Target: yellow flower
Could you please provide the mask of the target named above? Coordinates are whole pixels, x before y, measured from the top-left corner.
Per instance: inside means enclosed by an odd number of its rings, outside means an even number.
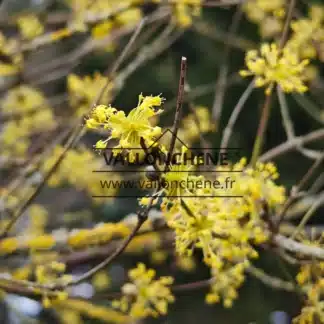
[[[303,93],[308,89],[304,82],[305,77],[304,74],[305,68],[309,62],[308,60],[300,60],[297,54],[288,47],[287,46],[281,51],[275,43],[269,44],[264,42],[261,46],[260,54],[255,50],[248,51],[245,58],[246,65],[248,69],[240,71],[240,75],[244,77],[252,75],[256,76],[255,83],[255,87],[260,87],[267,86],[266,91],[267,95],[269,93],[274,83],[276,83],[286,92],[298,92]]]
[[[294,317],[293,324],[301,324],[324,323],[324,278],[324,262],[314,261],[311,263],[301,265],[300,270],[296,277],[296,279],[302,291],[304,292],[306,301],[304,306],[301,311],[301,314],[295,318]],[[320,239],[310,242],[308,238],[302,241],[303,243],[309,245],[309,244],[320,248],[323,246]]]
[[[232,186],[230,190],[223,188],[210,188],[207,196],[204,191],[194,190],[192,197],[183,197],[181,203],[162,204],[161,207],[168,225],[175,233],[176,252],[181,256],[191,256],[194,249],[200,249],[203,254],[203,260],[213,270],[215,281],[211,294],[207,296],[208,303],[217,302],[223,297],[225,307],[231,307],[233,301],[237,295],[236,290],[243,281],[243,271],[249,260],[259,257],[255,246],[266,242],[269,237],[268,225],[263,218],[264,206],[260,201],[265,201],[271,210],[277,210],[284,202],[286,197],[284,188],[275,184],[274,181],[278,176],[277,168],[271,163],[257,163],[256,168],[246,167],[246,158],[231,166],[219,166],[215,168],[216,179],[222,184],[226,183],[226,179],[231,179]],[[228,286],[234,289],[224,292],[225,286],[223,281],[229,282]],[[219,199],[223,194],[231,197]],[[225,175],[227,171],[231,172],[230,177]],[[208,179],[204,178],[204,182]]]
[[[218,303],[222,297],[223,301],[224,307],[228,308],[232,307],[234,301],[238,296],[237,289],[243,284],[245,277],[244,272],[249,264],[248,260],[233,266],[228,266],[220,269],[212,268],[212,282],[211,286],[210,291],[206,296],[206,302],[209,304]]]
[[[201,5],[202,1],[200,0],[185,0],[180,3],[178,2],[180,1],[170,1],[174,3],[174,16],[177,24],[181,27],[182,27],[186,28],[191,26],[192,24],[192,17],[195,16],[199,16],[201,13]]]
[[[174,298],[169,287],[173,282],[173,277],[160,277],[159,279],[155,279],[155,271],[152,269],[147,269],[143,263],[139,263],[136,268],[129,271],[129,278],[131,279],[131,283],[127,283],[122,287],[123,297],[119,300],[113,301],[113,307],[117,308],[124,312],[129,314],[133,318],[143,318],[151,316],[156,317],[160,315],[165,315],[167,312],[168,304],[174,302]]]
[[[324,43],[324,7],[316,5],[310,7],[309,13],[309,17],[298,19],[291,23],[291,28],[293,32],[290,38],[287,43],[287,46],[291,48],[291,50],[299,54],[303,58],[314,58],[319,54],[319,59],[323,61],[323,57],[321,49]]]
[[[192,146],[193,142],[198,139],[200,135],[206,133],[211,132],[216,130],[216,125],[212,121],[211,115],[209,109],[204,106],[199,106],[195,107],[195,114],[191,113],[184,117],[181,123],[181,127],[178,132],[178,138],[185,142],[187,146],[190,145]],[[200,123],[197,125],[197,121]],[[164,140],[164,135],[163,138]]]
[[[0,31],[0,52],[2,59],[1,57],[0,64],[0,75],[3,76],[7,76],[18,73],[22,65],[23,57],[20,52],[19,49],[19,45],[16,39],[7,39]]]
[[[19,245],[18,242],[19,241],[15,238],[5,238],[7,239],[3,239],[0,243],[0,255],[9,254],[17,250]]]
[[[28,239],[26,243],[29,248],[32,249],[48,249],[52,248],[55,244],[55,240],[54,237],[49,234],[46,234],[42,235]]]
[[[9,90],[2,103],[2,108],[4,112],[8,114],[13,113],[28,113],[34,110],[42,110],[45,108],[49,108],[45,98],[41,92],[34,88],[30,87],[26,85],[22,85]]]
[[[131,162],[135,158],[136,148],[141,149],[140,141],[142,137],[148,147],[152,145],[154,141],[161,133],[161,128],[157,126],[153,128],[150,123],[150,118],[162,112],[162,110],[158,110],[155,108],[162,105],[164,99],[159,96],[146,96],[140,95],[137,107],[131,110],[127,116],[124,111],[119,111],[114,108],[101,105],[97,106],[91,113],[90,117],[86,122],[87,128],[99,128],[101,127],[110,131],[111,133],[109,137],[104,141],[99,141],[96,146],[98,148],[104,148],[110,139],[119,139],[119,143],[115,146],[113,151],[116,155],[125,149],[129,149],[129,157]]]
[[[116,16],[116,23],[122,25],[135,25],[140,21],[142,17],[142,13],[140,9],[138,8],[131,8],[126,10],[125,10],[120,13],[117,15]]]
[[[92,76],[88,76],[80,77],[74,74],[70,74],[68,77],[67,83],[69,95],[69,100],[70,104],[76,111],[76,116],[81,116],[89,111],[89,109],[93,103],[98,93],[98,89],[102,89],[106,84],[108,80],[104,75],[103,77],[100,73],[96,73]],[[106,88],[101,101],[105,102],[109,101],[110,93],[112,86],[112,82]]]
[[[65,283],[69,282],[71,280],[71,276],[67,275],[64,275],[65,270],[66,268],[65,264],[58,262],[54,261],[50,263],[45,265],[38,265],[35,270],[35,274],[36,280],[39,283],[44,284]],[[61,297],[63,296],[58,296]],[[63,298],[65,297],[64,295]]]
[[[17,22],[21,33],[23,37],[30,40],[44,33],[44,27],[41,23],[36,15],[32,14],[27,14],[18,18]]]
[[[268,38],[273,37],[279,34],[282,30],[284,24],[286,0],[276,0],[272,1],[264,0],[246,0],[243,5],[243,10],[246,14],[248,19],[259,26],[259,30],[262,37],[266,37]]]
[[[109,276],[106,271],[101,271],[94,275],[94,276],[92,279],[92,283],[96,290],[98,291],[105,290],[110,287],[111,283],[111,280]]]
[[[92,36],[94,39],[98,39],[103,38],[108,36],[110,32],[113,28],[113,22],[111,21],[104,21],[94,26],[91,31]]]
[[[103,195],[114,196],[116,193],[118,188],[103,188],[100,181],[102,180],[101,175],[93,170],[100,170],[104,165],[104,160],[96,155],[94,152],[84,149],[79,149],[77,150],[69,150],[66,154],[64,159],[57,170],[51,177],[48,183],[50,187],[58,187],[61,183],[67,182],[71,185],[75,186],[79,191],[83,190],[92,196]],[[44,171],[46,171],[52,166],[63,151],[63,147],[57,146],[50,158],[46,159],[44,166]],[[115,181],[119,180],[119,174],[115,173],[111,175]],[[84,176],[85,172],[88,176]]]

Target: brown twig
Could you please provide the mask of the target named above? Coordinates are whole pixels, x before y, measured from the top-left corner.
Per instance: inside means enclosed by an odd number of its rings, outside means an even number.
[[[176,140],[177,139],[177,135],[180,124],[182,107],[184,94],[184,89],[186,73],[187,65],[187,59],[184,57],[182,57],[181,62],[180,74],[178,92],[177,102],[176,109],[172,131],[172,136],[169,147],[168,154],[164,171],[165,173],[168,169],[169,171],[169,166],[171,162]]]

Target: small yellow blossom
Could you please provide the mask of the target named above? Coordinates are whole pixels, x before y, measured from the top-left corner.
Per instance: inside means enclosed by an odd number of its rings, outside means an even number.
[[[101,271],[94,275],[94,276],[92,279],[92,283],[96,290],[99,291],[105,290],[110,287],[111,281],[110,277],[109,276],[106,271]]]
[[[65,275],[64,273],[66,269],[65,263],[61,263],[56,261],[52,261],[51,263],[44,265],[38,265],[35,270],[35,273],[36,281],[41,284],[48,284],[63,283],[63,284],[68,282],[73,278],[69,275]]]
[[[30,87],[26,85],[21,85],[11,89],[6,95],[2,102],[2,109],[6,114],[23,113],[29,113],[36,109],[40,110],[46,108],[46,110],[49,106],[45,98],[42,93],[38,90],[34,88]]]
[[[123,295],[120,300],[113,301],[113,307],[117,308],[124,312],[129,314],[130,317],[137,319],[151,316],[156,317],[160,315],[165,315],[167,312],[168,304],[174,302],[174,298],[169,287],[173,282],[173,277],[160,277],[159,279],[155,279],[155,271],[152,269],[146,269],[145,264],[139,263],[137,267],[129,271],[129,278],[131,279],[131,283],[127,283],[122,287]]]
[[[19,50],[19,45],[16,39],[7,39],[0,31],[0,53],[2,58],[0,60],[0,76],[9,76],[15,74],[19,72],[22,66],[23,58]]]
[[[15,252],[18,248],[19,245],[18,242],[17,238],[8,238],[1,240],[0,245],[0,255],[9,254]]]
[[[39,20],[39,19],[36,15],[32,14],[27,14],[18,18],[17,22],[20,30],[23,37],[29,40],[30,40],[44,33],[44,27]]]
[[[324,44],[324,7],[317,5],[312,5],[309,10],[309,17],[303,17],[299,19],[295,20],[291,23],[292,34],[287,43],[287,46],[291,48],[291,50],[300,55],[300,57],[314,59],[318,55],[320,60],[324,61],[324,58],[321,49]]]
[[[104,166],[107,168],[103,159],[97,156],[94,152],[84,149],[79,149],[77,150],[69,150],[66,154],[64,159],[55,173],[51,177],[48,183],[50,187],[57,187],[66,182],[74,186],[81,191],[86,191],[90,196],[105,195],[113,197],[117,192],[117,188],[103,188],[100,182],[102,178],[100,174],[92,171],[99,170]],[[44,166],[44,171],[47,171],[55,162],[62,153],[64,149],[62,146],[56,146],[50,158],[46,159]],[[117,173],[112,173],[111,176],[117,182],[120,178]],[[83,175],[87,174],[86,177]]]
[[[252,75],[256,77],[255,82],[255,87],[262,87],[266,86],[266,92],[268,95],[274,83],[278,83],[284,92],[298,92],[303,93],[308,89],[304,82],[305,77],[304,74],[305,68],[309,62],[308,60],[300,60],[297,53],[293,52],[287,45],[281,51],[275,43],[270,44],[266,43],[261,45],[260,53],[256,50],[251,50],[247,52],[245,60],[248,70],[244,70],[240,71],[240,75],[244,77]]]
[[[237,289],[241,286],[244,281],[245,277],[244,272],[247,267],[249,263],[246,260],[245,262],[239,263],[233,266],[228,266],[220,269],[212,268],[212,275],[210,292],[206,296],[206,302],[209,304],[218,303],[222,297],[223,301],[224,307],[228,308],[232,307],[233,302],[238,296]]]
[[[116,23],[120,25],[135,25],[139,23],[139,22],[142,18],[142,13],[140,9],[138,8],[132,8],[123,11],[117,15],[116,16]]]
[[[92,76],[80,77],[74,74],[71,74],[68,76],[67,83],[69,94],[69,100],[70,104],[76,111],[76,116],[81,116],[89,111],[89,109],[92,105],[98,93],[98,89],[102,89],[107,83],[108,79],[99,73],[96,73]],[[109,98],[112,87],[112,84],[109,84],[106,88],[104,93],[101,99],[105,102],[109,101]]]
[[[324,323],[324,278],[323,280],[324,272],[324,262],[314,261],[311,263],[301,265],[300,270],[296,277],[299,286],[305,295],[305,303],[302,308],[301,312],[293,321],[294,324],[301,324]],[[303,240],[303,243],[308,244],[315,246],[323,246],[320,241],[311,242],[308,240]]]
[[[191,26],[193,21],[193,17],[195,16],[199,16],[201,13],[201,8],[202,0],[184,0],[179,3],[179,1],[170,1],[174,6],[173,10],[174,12],[174,17],[176,22],[180,27],[187,28]]]
[[[216,126],[213,122],[211,116],[210,111],[207,107],[203,106],[194,107],[195,111],[194,113],[191,113],[184,117],[181,122],[181,126],[179,129],[177,136],[182,141],[189,147],[193,145],[196,140],[199,139],[202,134],[205,134],[216,130]],[[176,144],[177,145],[181,141],[177,141]],[[165,136],[161,139],[164,141]]]
[[[243,10],[247,16],[248,19],[259,26],[259,30],[262,37],[268,38],[273,37],[279,34],[282,30],[284,25],[285,12],[286,0],[276,0],[272,1],[264,0],[246,0],[243,5]]]
[[[45,234],[43,235],[37,236],[29,239],[27,240],[26,245],[31,249],[37,249],[35,250],[42,249],[48,249],[52,248],[55,244],[55,240],[53,236],[49,234]]]
[[[91,31],[93,38],[98,39],[103,38],[108,36],[114,25],[112,21],[106,21],[102,22],[93,27]]]

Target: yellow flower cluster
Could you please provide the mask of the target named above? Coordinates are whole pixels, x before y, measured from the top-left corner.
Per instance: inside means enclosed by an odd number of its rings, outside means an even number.
[[[59,307],[55,307],[55,308],[60,319],[60,323],[65,324],[71,324],[69,323],[78,324],[84,324],[80,312],[74,310],[66,309]]]
[[[57,262],[53,261],[55,262],[52,262],[48,265],[40,265],[36,267],[35,273],[36,281],[41,284],[52,284],[55,282],[59,281],[66,282],[70,280],[72,278],[69,276],[64,274],[66,267],[64,263]]]
[[[243,9],[249,20],[258,25],[261,36],[267,38],[277,36],[282,31],[284,23],[285,13],[286,0],[275,0],[271,1],[267,0],[249,0],[244,2]]]
[[[45,285],[48,284],[64,284],[69,282],[73,278],[69,275],[64,274],[66,267],[64,263],[54,261],[46,265],[40,265],[36,266],[35,273],[35,278],[37,283]],[[49,296],[45,292],[42,300],[44,308],[48,308],[51,306],[52,302],[56,300],[61,301],[68,299],[68,294],[63,291],[57,291],[55,297]]]
[[[16,39],[7,39],[0,31],[0,52],[1,56],[0,63],[0,76],[9,76],[18,73],[21,67],[23,61],[23,57],[22,56],[19,52],[19,45]]]
[[[57,187],[67,182],[81,191],[85,191],[92,196],[104,195],[109,196],[114,196],[116,193],[118,188],[102,188],[100,181],[102,179],[102,175],[96,171],[101,170],[105,165],[107,171],[104,160],[93,152],[86,149],[79,148],[81,149],[68,150],[62,162],[56,172],[51,177],[48,182],[49,187]],[[64,150],[62,146],[57,146],[50,158],[45,161],[43,168],[45,172],[53,165]],[[117,173],[110,173],[110,179],[116,181],[120,179]]]
[[[120,221],[119,223],[108,223],[98,224],[95,228],[91,229],[87,229],[75,230],[75,232],[71,234],[68,240],[68,245],[75,249],[81,249],[89,246],[105,244],[115,238],[121,238],[125,237],[130,234],[130,227]]]
[[[170,3],[174,4],[174,13],[173,11],[175,21],[180,27],[187,28],[191,26],[193,22],[193,17],[198,16],[201,14],[201,8],[202,0],[191,0],[173,1],[171,0]]]
[[[242,284],[245,278],[244,272],[250,262],[246,261],[241,263],[236,264],[227,268],[225,267],[220,269],[214,268],[212,270],[212,282],[210,292],[206,296],[206,302],[210,304],[218,303],[222,297],[224,307],[228,308],[232,307],[234,300],[238,297],[237,290]]]
[[[129,156],[130,160],[135,159],[136,151],[142,150],[140,142],[142,137],[147,147],[153,144],[154,140],[161,134],[161,127],[152,127],[150,119],[163,111],[156,108],[161,106],[164,100],[159,96],[144,96],[141,94],[136,108],[132,109],[126,117],[125,111],[118,110],[110,106],[100,105],[95,108],[86,122],[87,128],[98,129],[102,128],[110,131],[110,136],[104,141],[101,140],[96,143],[96,148],[101,149],[106,148],[109,140],[118,139],[119,143],[115,145],[113,151],[116,155],[129,148]]]
[[[235,273],[238,284],[243,281],[239,279],[239,274],[244,273],[241,267],[246,268],[249,259],[259,257],[254,245],[259,245],[268,240],[269,234],[268,226],[262,217],[264,205],[260,202],[265,201],[271,209],[277,209],[285,200],[285,189],[277,185],[273,181],[279,176],[275,167],[272,163],[263,164],[258,162],[255,169],[246,166],[246,158],[231,167],[217,167],[215,171],[222,171],[216,178],[221,183],[225,183],[226,177],[224,171],[233,171],[230,173],[233,186],[230,190],[226,188],[214,189],[210,188],[188,189],[186,195],[182,192],[182,199],[164,198],[162,208],[169,227],[175,230],[176,251],[181,255],[191,256],[195,247],[202,250],[205,263],[211,267],[218,277],[220,272],[224,271],[224,275],[229,280]],[[222,294],[226,300],[225,304],[229,306],[230,302],[236,295],[230,291],[227,295],[224,291]],[[177,181],[185,180],[192,176],[182,172],[182,178]],[[214,291],[222,290],[216,278]],[[229,195],[238,197],[223,198],[219,199],[215,196]],[[187,193],[192,193],[192,199]],[[208,297],[210,303],[213,297]],[[219,300],[214,296],[214,301]]]
[[[103,39],[108,37],[106,36],[110,36],[111,32],[118,28],[122,26],[130,26],[137,25],[142,18],[142,11],[138,8],[135,7],[133,8],[126,9],[113,16],[115,18],[105,20],[95,25],[91,30],[92,37],[95,39]],[[109,52],[114,51],[115,45],[112,38],[112,42],[108,43],[108,45],[104,48]]]
[[[54,116],[52,110],[41,92],[24,84],[9,91],[2,102],[3,111],[8,116],[18,114],[19,116],[5,123],[4,127],[0,135],[0,141],[4,154],[5,155],[16,156],[20,157],[25,155],[30,144],[30,136],[39,132],[52,129],[56,125]]]
[[[28,227],[26,231],[28,234],[33,236],[40,235],[44,233],[45,226],[46,226],[49,214],[47,209],[43,206],[38,204],[33,204],[28,208],[29,222]]]
[[[6,95],[2,101],[2,109],[3,113],[10,115],[11,114],[26,114],[38,109],[40,110],[48,108],[48,104],[46,99],[40,91],[34,88],[30,87],[26,85],[21,85],[21,86],[11,89]]]
[[[111,308],[103,306],[99,306],[91,303],[85,300],[77,299],[70,299],[62,301],[55,301],[54,306],[61,312],[62,308],[65,310],[75,311],[86,317],[99,320],[105,323],[129,323],[127,316]],[[75,314],[73,317],[70,312],[69,316],[65,319],[67,324],[77,324],[78,322],[71,321],[76,318]]]
[[[155,279],[156,275],[154,269],[146,269],[145,264],[139,263],[137,267],[129,271],[129,277],[132,283],[126,283],[122,288],[123,295],[120,300],[113,300],[112,306],[119,309],[124,313],[128,313],[131,318],[137,319],[151,316],[156,317],[160,315],[165,315],[167,312],[168,304],[174,302],[174,298],[169,287],[173,282],[173,277],[160,277],[159,279]]]
[[[37,16],[33,14],[27,14],[21,16],[17,19],[17,23],[23,38],[30,40],[44,33],[44,27]]]
[[[324,262],[319,262],[315,261],[315,262],[309,264],[305,264],[301,266],[300,271],[297,275],[296,279],[298,283],[302,288],[306,295],[306,301],[305,305],[302,309],[301,314],[294,319],[292,323],[301,324],[324,323]]]
[[[50,234],[40,234],[42,235],[33,236],[29,235],[21,237],[16,237],[8,238],[1,240],[0,245],[0,255],[4,255],[13,253],[20,249],[28,249],[32,251],[45,250],[51,249],[55,246],[56,242],[54,237]]]
[[[138,5],[145,1],[141,0],[121,0],[117,1],[95,0],[66,0],[67,4],[71,9],[73,13],[73,19],[70,24],[70,28],[74,30],[83,32],[88,29],[88,23],[97,20],[103,20],[107,18],[112,14],[117,12],[116,16],[113,23],[121,24],[133,24],[137,22],[141,19],[141,14],[140,9],[136,8],[131,8],[133,4]]]
[[[164,183],[163,192],[166,196],[165,203],[170,199],[179,199],[182,197],[190,196],[190,195],[194,196],[196,194],[186,186],[184,186],[179,184],[184,183],[187,181],[193,181],[195,182],[204,178],[201,176],[195,176],[192,172],[195,166],[191,163],[185,163],[185,158],[190,156],[192,153],[186,147],[182,147],[180,157],[176,156],[177,160],[176,163],[170,165],[169,171],[162,175],[162,180]]]
[[[300,57],[305,58],[315,58],[318,54],[320,59],[324,62],[324,6],[314,5],[310,7],[309,13],[309,17],[305,18],[297,19],[291,23],[291,28],[293,32],[287,44],[293,52],[299,53]]]
[[[180,139],[186,143],[186,145],[191,146],[199,138],[201,134],[206,134],[216,130],[215,124],[213,124],[209,109],[204,106],[199,106],[195,107],[195,114],[191,113],[184,117],[181,122],[181,127],[180,127],[177,135],[179,139]],[[196,124],[198,120],[199,125]]]
[[[69,102],[71,106],[75,111],[76,115],[80,117],[82,115],[87,113],[94,102],[98,93],[98,89],[102,89],[107,83],[108,79],[99,73],[96,73],[92,76],[80,77],[74,74],[70,74],[67,79],[67,84],[69,95]],[[104,102],[109,102],[110,98],[110,93],[112,89],[112,84],[110,83],[106,88],[101,100]]]
[[[18,242],[17,238],[13,237],[14,238],[9,238],[1,240],[0,243],[0,255],[3,255],[12,253],[17,250],[19,246],[19,242]]]
[[[262,87],[266,86],[266,93],[269,94],[275,82],[286,92],[298,92],[303,93],[308,89],[304,82],[306,78],[304,73],[305,69],[309,62],[308,60],[301,60],[296,52],[292,50],[289,46],[285,46],[281,51],[275,43],[269,44],[265,43],[261,45],[260,53],[256,50],[251,50],[246,53],[245,62],[248,70],[241,70],[240,75],[244,77],[253,75],[255,78],[255,87]]]
[[[92,283],[92,284],[96,290],[96,291],[100,291],[105,290],[109,288],[111,284],[111,279],[109,275],[108,275],[106,271],[100,271],[94,275],[91,281]]]

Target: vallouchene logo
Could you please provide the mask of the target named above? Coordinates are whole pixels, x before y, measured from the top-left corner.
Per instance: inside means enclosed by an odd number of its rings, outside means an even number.
[[[102,153],[107,169],[93,170],[93,172],[99,173],[103,176],[99,181],[99,186],[102,192],[113,190],[119,190],[121,194],[117,197],[132,198],[139,198],[143,196],[143,190],[147,192],[147,197],[155,189],[164,188],[166,192],[187,192],[197,192],[197,189],[213,189],[213,195],[201,197],[222,197],[226,198],[239,196],[230,195],[230,191],[235,183],[232,174],[242,172],[242,170],[235,170],[225,169],[230,165],[230,161],[239,160],[241,148],[211,148],[189,147],[176,135],[176,140],[185,150],[181,152],[172,153],[172,155],[161,150],[159,145],[163,137],[168,136],[175,136],[171,129],[166,129],[144,152],[143,148],[134,148],[120,149],[120,153],[116,154],[116,148],[107,148],[101,149]],[[193,174],[198,170],[206,175],[205,179],[195,180],[191,180],[189,175]],[[118,172],[123,178],[119,179],[111,179],[110,174]],[[94,198],[115,197],[110,195],[101,194],[93,196]],[[228,194],[215,195],[215,190],[228,191]],[[167,170],[168,178],[164,166],[169,163],[171,167]],[[225,167],[224,170],[216,169],[216,167]],[[135,174],[139,175],[137,179],[133,179]],[[174,196],[167,196],[170,198],[177,198]],[[181,195],[182,199],[187,196]],[[221,177],[217,176],[222,173]],[[131,180],[129,175],[132,175]]]

